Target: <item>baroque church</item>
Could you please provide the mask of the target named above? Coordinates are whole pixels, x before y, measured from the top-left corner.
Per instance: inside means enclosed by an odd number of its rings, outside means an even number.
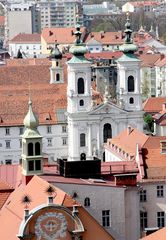
[[[112,102],[108,90],[108,86],[105,87],[105,92],[103,102],[98,105],[95,105],[92,99],[91,76],[91,62],[85,58],[84,54],[85,54],[87,50],[81,41],[81,36],[80,27],[77,25],[75,34],[76,38],[75,43],[71,48],[70,51],[73,55],[71,59],[67,62],[68,68],[67,102],[68,132],[68,161],[90,160],[94,157],[105,160],[105,154],[103,148],[103,144],[106,143],[107,139],[117,135],[129,125],[137,128],[142,131],[143,125],[143,116],[141,95],[141,91],[140,87],[141,83],[140,78],[140,60],[133,54],[137,49],[136,45],[133,44],[131,37],[132,31],[130,27],[129,17],[127,20],[125,34],[125,41],[120,50],[124,53],[117,61],[118,76],[117,91],[117,102],[116,104]]]

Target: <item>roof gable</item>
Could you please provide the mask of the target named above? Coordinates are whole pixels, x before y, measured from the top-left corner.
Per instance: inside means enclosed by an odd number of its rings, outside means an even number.
[[[110,101],[109,101],[105,103],[102,103],[98,105],[91,110],[89,114],[92,115],[108,114],[115,114],[126,113],[126,111],[121,109],[121,108],[116,105]]]

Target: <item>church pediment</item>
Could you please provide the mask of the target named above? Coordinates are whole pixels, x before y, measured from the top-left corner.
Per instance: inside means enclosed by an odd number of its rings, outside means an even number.
[[[91,115],[106,114],[116,114],[125,113],[127,112],[123,110],[118,106],[116,105],[111,102],[106,102],[108,103],[103,103],[99,105],[94,107],[89,114]]]

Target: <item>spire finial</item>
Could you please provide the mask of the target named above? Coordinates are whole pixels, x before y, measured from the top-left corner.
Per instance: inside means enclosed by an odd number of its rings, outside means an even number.
[[[75,37],[76,35],[75,44],[78,45],[82,43],[81,38],[82,33],[81,33],[80,29],[80,25],[78,24],[77,23],[75,29],[76,27],[76,31],[74,33]]]
[[[32,129],[36,129],[38,127],[39,123],[38,119],[34,113],[32,109],[32,102],[30,98],[28,102],[29,108],[28,112],[24,119],[24,124],[26,128]]]
[[[126,13],[127,19],[126,17],[126,22],[125,26],[126,28],[124,32],[125,32],[125,43],[132,43],[131,35],[132,33],[130,21],[129,16],[129,12]]]

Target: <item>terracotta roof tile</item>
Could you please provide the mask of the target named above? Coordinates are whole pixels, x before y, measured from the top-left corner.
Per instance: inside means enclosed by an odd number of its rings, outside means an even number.
[[[120,134],[116,136],[111,139],[108,140],[106,145],[105,146],[108,150],[112,143],[115,147],[116,146],[123,151],[124,151],[132,156],[135,156],[136,149],[136,145],[139,144],[140,148],[147,140],[148,138],[149,137],[138,130],[134,128],[129,129],[131,130],[126,129],[120,133]]]
[[[108,45],[112,44],[119,45],[123,44],[124,40],[123,39],[123,33],[120,31],[116,32],[91,32],[87,37],[86,42],[87,42],[91,39],[93,38],[94,39],[99,42],[103,44],[110,44]]]
[[[152,113],[156,113],[160,112],[163,108],[163,103],[165,103],[166,101],[166,97],[153,97],[149,98],[145,101],[143,105],[143,109],[145,112]]]
[[[166,174],[166,155],[165,153],[161,153],[160,142],[161,140],[165,140],[166,142],[166,137],[162,136],[158,137],[154,136],[150,136],[146,142],[142,147],[143,157],[145,166],[147,173],[147,177],[150,178],[165,178]]]
[[[141,240],[165,240],[166,232],[166,227],[163,228],[145,237],[141,238]]]
[[[18,232],[20,224],[23,218],[24,212],[24,207],[22,203],[21,205],[21,200],[24,195],[27,194],[32,200],[31,205],[30,203],[29,208],[30,210],[42,204],[47,202],[47,195],[45,192],[46,189],[49,185],[49,183],[40,178],[36,176],[34,176],[28,185],[19,187],[13,192],[12,192],[2,210],[1,209],[0,219],[0,223],[4,222],[3,223],[3,228],[0,228],[0,235],[2,239],[9,239],[11,240],[18,239],[16,235]],[[68,200],[65,201],[65,197],[69,199],[65,192],[54,186],[57,195],[54,199],[54,203],[61,205],[66,202],[71,208],[75,203],[74,199],[73,202]],[[36,196],[36,190],[38,190],[37,198]],[[10,227],[10,232],[9,229],[9,225]]]
[[[72,44],[74,42],[75,38],[74,31],[75,33],[75,28],[44,28],[42,31],[41,36],[46,42],[47,43],[53,43],[58,42],[60,44]],[[86,28],[84,27],[81,28],[82,36],[85,35],[86,31]]]
[[[4,26],[5,22],[5,16],[0,16],[0,26]]]
[[[141,64],[142,67],[154,67],[155,64],[158,59],[160,59],[160,54],[141,54],[139,57],[140,60],[142,61]]]
[[[41,34],[36,33],[30,34],[23,33],[19,33],[19,34],[14,37],[14,38],[10,40],[10,43],[40,43],[41,41]]]
[[[6,183],[0,179],[0,209],[2,208],[9,196],[14,189]]]

